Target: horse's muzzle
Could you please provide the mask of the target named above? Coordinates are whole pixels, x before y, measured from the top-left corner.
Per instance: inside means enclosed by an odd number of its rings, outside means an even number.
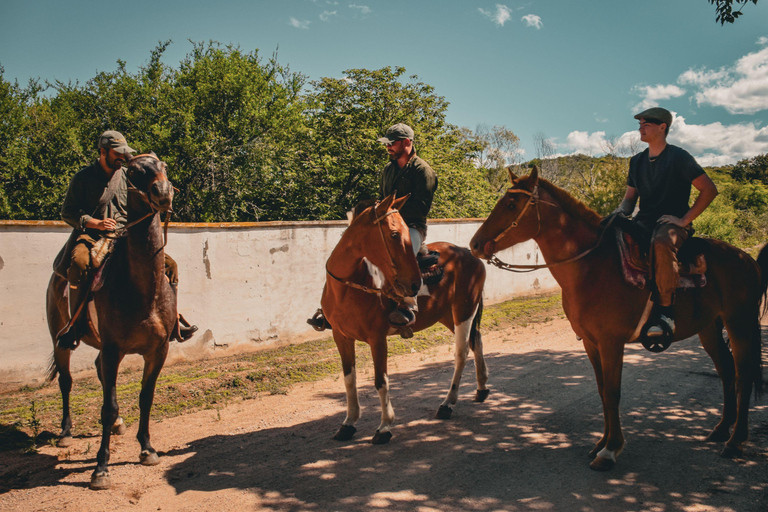
[[[172,202],[174,194],[173,187],[170,181],[166,180],[158,180],[151,184],[149,196],[153,206],[156,210],[164,212],[170,211],[172,207]]]

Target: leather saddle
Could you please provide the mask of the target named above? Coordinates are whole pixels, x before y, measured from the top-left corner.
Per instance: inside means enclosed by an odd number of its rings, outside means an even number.
[[[626,282],[641,289],[645,288],[649,282],[653,285],[653,271],[649,252],[650,248],[651,233],[635,222],[623,216],[617,216],[612,223],[615,231],[616,241],[621,257],[622,271]],[[690,237],[683,245],[678,252],[679,270],[679,279],[678,288],[699,288],[705,286],[707,282],[705,274],[707,267],[705,255],[709,246],[703,238]]]
[[[417,255],[417,260],[421,273],[423,283],[428,286],[433,285],[441,281],[444,275],[444,267],[439,265],[439,252],[431,250],[425,254],[420,252]]]

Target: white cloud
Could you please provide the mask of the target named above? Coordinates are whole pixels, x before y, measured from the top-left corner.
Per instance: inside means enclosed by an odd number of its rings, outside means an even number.
[[[510,8],[505,5],[500,4],[496,4],[496,11],[491,11],[481,8],[478,9],[481,13],[493,21],[500,26],[504,26],[505,23],[511,19],[511,12]]]
[[[768,127],[760,128],[753,123],[743,123],[727,125],[717,122],[705,125],[688,124],[684,117],[675,113],[668,140],[672,144],[679,146],[691,153],[701,166],[715,166],[733,164],[740,160],[768,152]],[[627,132],[615,139],[608,139],[603,130],[592,133],[584,131],[573,131],[567,137],[566,142],[556,145],[561,154],[583,154],[595,156],[605,154],[608,149],[613,147],[616,153],[625,156],[644,149],[646,145],[639,141],[638,131]]]
[[[293,17],[290,17],[289,21],[289,25],[296,28],[303,29],[308,29],[311,22],[306,20],[299,20]]]
[[[543,24],[539,15],[529,14],[522,17],[521,20],[525,22],[527,26],[534,27],[537,29],[542,29]]]
[[[328,21],[332,17],[337,16],[337,11],[333,10],[335,11],[325,11],[319,15],[319,17],[323,22]]]
[[[633,108],[638,111],[657,106],[660,100],[665,100],[682,96],[687,92],[678,86],[673,84],[667,85],[658,84],[660,85],[648,86],[635,86],[634,90],[644,97],[642,101]]]
[[[705,77],[712,80],[700,82],[690,82],[700,86],[700,90],[694,96],[698,105],[709,105],[722,107],[732,114],[754,114],[760,111],[768,109],[768,47],[756,52],[748,54],[742,57],[730,68],[722,68],[717,71],[709,71],[705,69],[700,71],[688,70],[679,77],[678,82],[685,80],[695,80],[695,77]]]
[[[757,44],[762,46],[767,45],[768,45],[768,36],[760,36],[762,37],[758,38]]]
[[[360,14],[365,15],[369,14],[371,12],[371,8],[365,5],[349,4],[349,8],[354,9],[360,10]]]

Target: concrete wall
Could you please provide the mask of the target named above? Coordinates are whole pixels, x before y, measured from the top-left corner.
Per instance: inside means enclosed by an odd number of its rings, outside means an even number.
[[[179,311],[201,328],[196,336],[185,344],[172,343],[169,358],[202,358],[325,337],[330,334],[314,332],[304,321],[318,308],[325,277],[324,264],[346,226],[346,222],[321,222],[222,224],[171,224],[166,251],[178,262],[180,271]],[[41,383],[50,358],[53,346],[46,325],[45,294],[53,260],[70,233],[70,228],[61,222],[0,221],[0,384],[11,385]],[[523,295],[556,290],[558,286],[547,269],[521,275],[511,273],[489,266],[484,298],[488,304]],[[428,241],[446,241],[466,246],[480,224],[479,220],[430,220]],[[498,254],[502,260],[515,263],[544,263],[534,242],[529,242]],[[82,344],[72,356],[73,371],[91,368],[97,351]],[[130,356],[124,364],[140,364],[139,356]]]

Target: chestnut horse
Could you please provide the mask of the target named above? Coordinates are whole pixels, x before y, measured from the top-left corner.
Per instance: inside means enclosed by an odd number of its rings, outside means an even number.
[[[589,467],[598,470],[610,470],[625,444],[620,423],[619,406],[624,349],[626,344],[637,340],[649,306],[650,291],[629,285],[624,281],[617,244],[602,238],[601,217],[569,194],[542,178],[535,167],[529,176],[518,178],[511,173],[512,185],[471,240],[470,246],[474,255],[489,259],[497,252],[529,239],[535,239],[553,276],[561,286],[563,308],[575,332],[581,339],[594,370],[604,413],[604,434],[589,455],[594,458]],[[724,406],[721,419],[706,440],[726,441],[722,455],[729,457],[739,454],[748,435],[748,409],[753,387],[757,397],[762,390],[760,319],[760,303],[768,284],[768,251],[763,248],[757,263],[746,253],[721,241],[702,239],[707,248],[707,286],[696,289],[678,289],[674,306],[677,325],[674,342],[698,334],[703,347],[713,361],[724,390]],[[728,330],[729,344],[723,340],[722,326]]]
[[[90,485],[91,489],[108,489],[111,485],[108,468],[110,435],[119,419],[119,410],[116,398],[116,383],[119,364],[126,354],[141,354],[144,359],[144,369],[139,400],[140,418],[137,438],[141,446],[140,461],[143,465],[159,464],[158,455],[150,444],[149,419],[157,379],[167,356],[170,338],[177,323],[176,297],[164,273],[164,242],[159,213],[171,211],[173,188],[166,175],[166,165],[152,153],[135,157],[127,163],[128,191],[128,223],[103,270],[102,283],[93,293],[93,311],[96,315],[82,341],[100,350],[96,360],[97,372],[102,385],[104,399],[101,413],[102,439]],[[72,381],[69,368],[70,351],[56,347],[56,335],[70,318],[65,293],[67,281],[55,274],[50,280],[47,296],[48,323],[54,344],[54,354],[49,376],[51,381],[58,372],[63,404],[61,444],[71,442],[69,407],[69,395]]]
[[[440,252],[438,263],[444,270],[443,278],[436,284],[422,286],[421,274],[411,246],[408,228],[398,211],[409,196],[397,199],[392,195],[356,215],[326,262],[327,273],[321,303],[324,316],[332,326],[333,334],[341,359],[347,398],[347,417],[333,439],[343,441],[350,440],[357,430],[354,426],[360,415],[355,368],[355,340],[363,341],[370,345],[374,367],[374,383],[381,401],[381,422],[372,439],[373,444],[386,444],[392,437],[391,430],[394,420],[394,411],[390,401],[387,368],[387,336],[396,332],[388,323],[388,314],[395,306],[395,298],[416,295],[419,309],[413,331],[419,331],[441,321],[455,334],[455,369],[448,394],[438,410],[438,418],[448,418],[458,398],[459,385],[469,348],[474,351],[478,386],[475,401],[483,401],[489,395],[486,385],[488,374],[483,357],[481,336],[478,329],[482,311],[482,294],[486,271],[481,261],[471,255],[469,250],[446,243],[432,243],[429,248]]]

